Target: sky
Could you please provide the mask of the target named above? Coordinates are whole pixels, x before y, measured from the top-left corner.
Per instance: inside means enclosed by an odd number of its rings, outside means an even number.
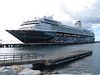
[[[20,41],[13,36],[5,31],[5,30],[10,29],[18,29],[20,27],[21,23],[25,21],[34,19],[34,17],[35,17],[52,16],[53,14],[54,19],[60,21],[65,25],[74,26],[75,22],[79,20],[82,21],[83,27],[89,29],[93,28],[91,29],[94,31],[95,35],[95,39],[100,41],[100,20],[99,22],[100,18],[100,8],[99,10],[100,4],[100,0],[0,0],[0,39],[2,39],[4,43],[5,42],[17,42],[15,41],[19,42]]]

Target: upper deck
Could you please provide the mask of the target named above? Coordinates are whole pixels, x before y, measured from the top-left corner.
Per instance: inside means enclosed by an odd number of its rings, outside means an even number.
[[[78,27],[73,27],[64,25],[60,22],[55,20],[54,21],[52,17],[45,17],[43,18],[36,18],[33,20],[24,22],[21,24],[21,28],[18,29],[23,30],[30,30],[43,31],[48,31],[61,32],[67,33],[78,34],[92,36],[94,36],[94,33],[92,31],[84,29],[83,27],[82,29],[81,22],[82,21],[78,21],[77,24],[80,26]]]

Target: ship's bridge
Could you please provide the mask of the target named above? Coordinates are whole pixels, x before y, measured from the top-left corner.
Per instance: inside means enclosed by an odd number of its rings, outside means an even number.
[[[37,24],[38,26],[39,22],[37,19],[33,20],[24,22],[20,25],[22,27],[18,29],[23,30],[32,30],[34,26],[35,28]]]
[[[23,24],[21,24],[21,28],[18,29],[23,30],[39,30],[42,31],[40,30],[44,31],[42,30],[48,31],[52,31],[57,30],[57,26],[58,28],[60,24],[61,26],[61,22],[59,22],[55,20],[54,20],[50,17],[46,17],[42,18],[38,18],[34,20],[23,22]]]

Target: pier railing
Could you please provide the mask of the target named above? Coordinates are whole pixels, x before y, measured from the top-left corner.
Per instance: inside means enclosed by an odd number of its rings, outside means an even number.
[[[41,60],[45,58],[45,53],[39,53],[33,52],[35,53],[0,53],[0,63],[4,63],[15,62],[21,62],[35,60]]]

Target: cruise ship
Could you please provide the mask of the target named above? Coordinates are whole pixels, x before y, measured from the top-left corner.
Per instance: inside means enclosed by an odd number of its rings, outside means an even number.
[[[48,17],[44,16],[43,18],[34,18],[34,20],[26,21],[21,24],[19,29],[15,30],[5,30],[14,36],[22,42],[25,43],[32,43],[36,44],[38,43],[45,44],[43,43],[48,44],[48,43],[51,44],[71,44],[86,43],[90,43],[94,42],[95,38],[94,40],[94,35],[93,31],[89,30],[83,28],[81,24],[81,21],[77,21],[77,23],[75,23],[79,26],[77,27],[73,27],[65,25],[60,22],[56,20],[52,20],[54,19],[52,17]]]

